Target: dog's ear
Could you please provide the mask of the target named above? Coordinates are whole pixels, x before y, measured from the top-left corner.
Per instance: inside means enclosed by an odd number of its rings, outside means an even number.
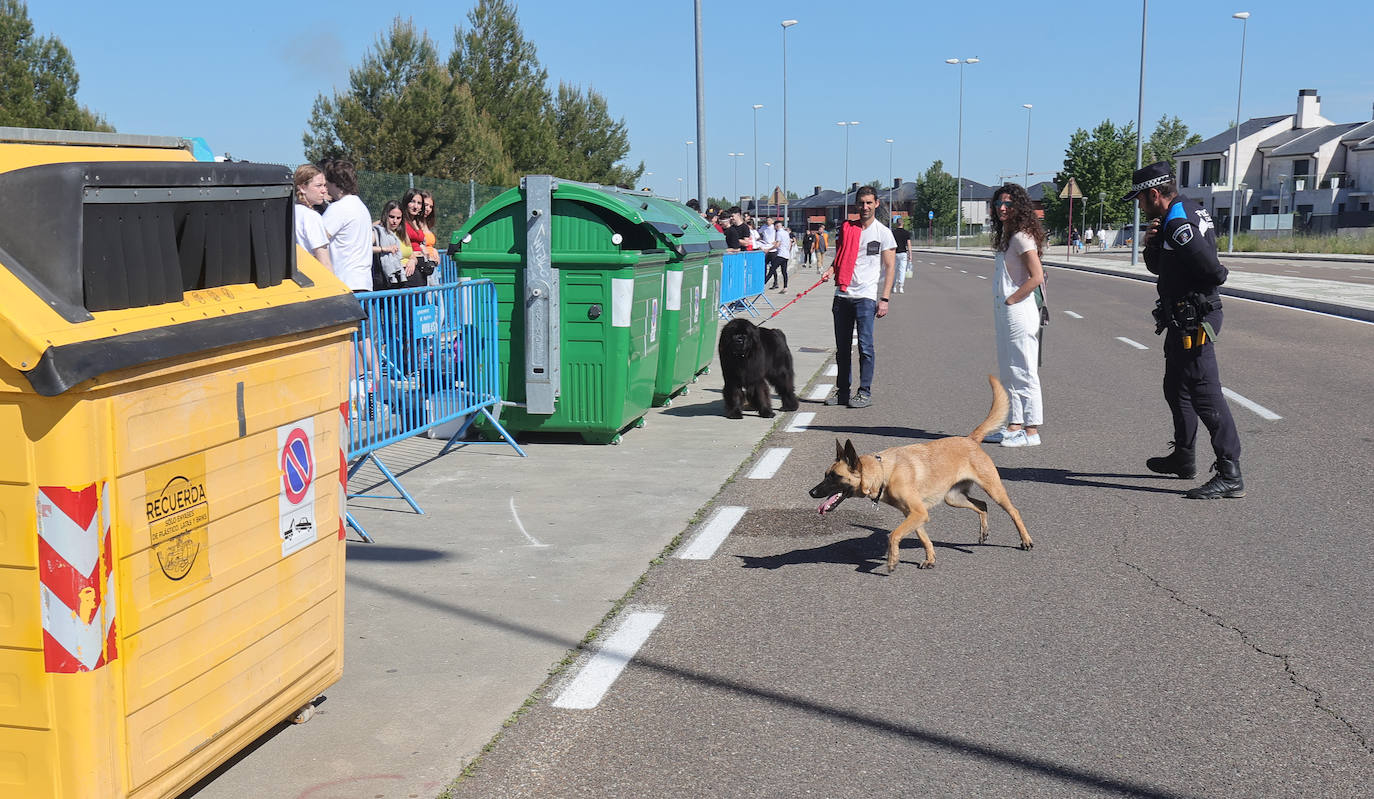
[[[852,443],[852,440],[846,439],[842,456],[851,469],[857,470],[859,467],[859,457]]]
[[[835,460],[838,461],[845,460],[845,453],[844,448],[839,439],[837,438],[835,442],[836,448],[836,453]]]

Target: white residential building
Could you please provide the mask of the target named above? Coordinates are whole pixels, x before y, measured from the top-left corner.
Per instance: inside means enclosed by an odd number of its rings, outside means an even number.
[[[1334,123],[1320,115],[1321,100],[1315,89],[1299,90],[1295,113],[1249,119],[1240,125],[1237,200],[1241,216],[1260,214],[1298,214],[1297,226],[1308,226],[1314,217],[1331,217],[1351,226],[1374,224],[1374,217],[1369,216],[1374,193],[1374,121]],[[1177,153],[1175,166],[1181,193],[1205,205],[1223,230],[1230,218],[1232,198],[1231,160],[1237,153],[1235,127]]]

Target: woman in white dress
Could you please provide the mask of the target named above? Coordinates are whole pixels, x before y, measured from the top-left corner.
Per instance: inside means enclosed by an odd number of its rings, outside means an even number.
[[[995,190],[991,204],[991,222],[993,245],[995,251],[994,310],[1000,379],[1010,396],[1010,416],[1007,428],[984,439],[1000,442],[1003,447],[1037,446],[1042,442],[1038,431],[1043,421],[1042,394],[1038,370],[1040,314],[1037,291],[1044,284],[1044,274],[1040,259],[1046,237],[1026,190],[1018,184],[1008,183]]]

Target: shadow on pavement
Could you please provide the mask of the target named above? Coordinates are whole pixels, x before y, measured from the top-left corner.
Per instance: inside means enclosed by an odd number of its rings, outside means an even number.
[[[1146,479],[1156,480],[1165,478],[1150,474],[1097,473],[1080,473],[1062,469],[1031,467],[999,467],[1000,476],[1004,481],[1049,483],[1074,487],[1105,488],[1153,493],[1182,495],[1185,489],[1203,480],[1200,479],[1192,482],[1179,480],[1180,488],[1164,488],[1146,485],[1136,485],[1119,482],[1107,482],[1107,480]]]
[[[936,440],[949,437],[949,433],[933,432],[915,428],[892,426],[832,425],[820,425],[812,424],[806,429],[817,431],[826,431],[838,434],[859,435],[870,435],[893,438],[906,439]],[[901,446],[900,443],[893,446]]]
[[[427,548],[396,546],[362,543],[350,538],[350,543],[357,543],[361,545],[348,548],[347,557],[349,561],[364,561],[398,563],[407,563],[424,562],[451,559],[449,554],[441,551]]]
[[[868,536],[842,540],[811,548],[799,548],[788,552],[764,556],[737,555],[743,568],[775,570],[787,566],[810,564],[823,564],[852,565],[859,573],[876,573],[886,577],[885,564],[888,529],[856,524],[871,532]],[[939,549],[948,549],[970,555],[977,548],[995,548],[1014,549],[1017,545],[990,543],[952,543],[932,539],[933,546]],[[923,551],[918,537],[913,533],[901,541],[900,549]],[[923,556],[916,561],[901,560],[903,564],[923,561]]]

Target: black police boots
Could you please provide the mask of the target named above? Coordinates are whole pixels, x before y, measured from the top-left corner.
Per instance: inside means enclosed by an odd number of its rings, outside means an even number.
[[[1219,458],[1212,468],[1217,472],[1208,482],[1185,493],[1185,497],[1193,499],[1240,498],[1245,496],[1245,490],[1238,461]]]
[[[1161,474],[1172,474],[1184,479],[1190,479],[1196,476],[1194,452],[1191,448],[1179,447],[1172,441],[1173,450],[1168,456],[1148,458],[1146,465],[1151,471]]]

